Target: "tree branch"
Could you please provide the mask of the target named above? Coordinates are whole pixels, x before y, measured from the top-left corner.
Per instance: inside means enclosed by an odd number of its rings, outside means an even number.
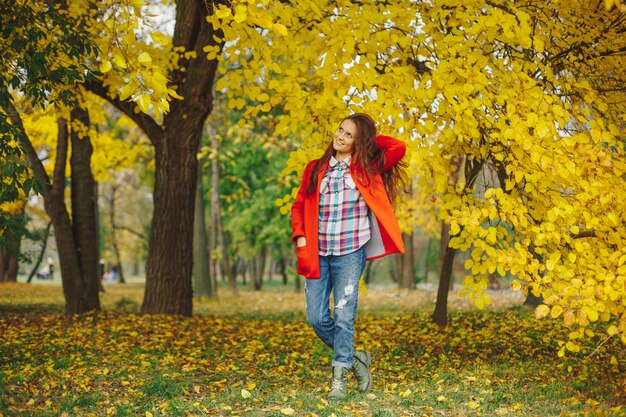
[[[571,237],[574,239],[585,238],[592,237],[596,237],[596,233],[595,230],[587,230],[576,234],[572,234]]]
[[[57,149],[53,174],[53,181],[50,190],[50,196],[54,198],[58,202],[64,202],[65,178],[65,170],[67,163],[67,159],[69,139],[69,133],[67,121],[60,116],[57,121]]]
[[[44,198],[48,198],[50,194],[50,179],[29,138],[25,131],[22,119],[18,111],[15,107],[12,100],[13,98],[8,91],[6,87],[2,87],[2,93],[8,97],[4,106],[3,107],[10,119],[12,124],[18,131],[17,138],[28,160],[30,166],[36,178],[41,184]]]
[[[135,112],[135,104],[129,101],[123,101],[117,98],[112,97],[101,81],[89,81],[83,84],[86,89],[106,100],[134,121],[144,132],[152,143],[154,145],[160,140],[163,130],[163,128],[156,123],[154,119],[142,112]]]
[[[150,241],[149,240],[145,235],[130,228],[125,226],[120,226],[115,224],[114,223],[113,228],[117,230],[125,231],[141,239],[146,242]]]

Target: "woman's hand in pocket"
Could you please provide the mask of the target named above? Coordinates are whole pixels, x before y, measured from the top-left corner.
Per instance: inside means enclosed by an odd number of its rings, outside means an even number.
[[[296,241],[297,247],[302,247],[306,246],[306,238],[303,236],[299,236]]]

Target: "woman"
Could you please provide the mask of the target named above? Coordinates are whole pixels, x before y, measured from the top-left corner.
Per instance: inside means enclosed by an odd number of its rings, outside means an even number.
[[[402,236],[389,199],[394,198],[403,180],[403,158],[406,151],[405,143],[388,136],[377,136],[375,122],[366,114],[357,113],[343,119],[324,155],[308,164],[303,174],[302,183],[292,208],[291,216],[293,233],[292,240],[297,245],[298,273],[307,278],[305,285],[307,319],[319,338],[334,350],[332,386],[329,395],[329,399],[340,399],[347,395],[346,375],[350,369],[354,370],[360,392],[366,392],[371,388],[372,380],[369,368],[371,356],[367,351],[354,351],[354,326],[358,297],[358,284],[367,260],[378,258],[393,253],[404,252]],[[332,290],[334,298],[334,317],[330,316],[329,301]]]

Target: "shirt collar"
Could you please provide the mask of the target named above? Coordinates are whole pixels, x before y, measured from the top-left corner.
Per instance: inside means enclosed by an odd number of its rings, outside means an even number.
[[[329,162],[329,166],[334,167],[339,164],[342,163],[347,167],[351,166],[350,165],[351,159],[351,154],[344,159],[344,160],[340,162],[333,156],[332,155]]]

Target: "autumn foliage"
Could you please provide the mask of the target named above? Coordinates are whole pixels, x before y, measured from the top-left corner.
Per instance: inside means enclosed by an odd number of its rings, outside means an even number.
[[[515,277],[514,288],[543,299],[536,316],[558,318],[571,329],[569,340],[563,340],[561,354],[579,350],[578,340],[594,333],[589,325],[599,321],[605,336],[626,338],[626,209],[623,196],[626,192],[624,65],[626,16],[606,8],[602,2],[466,2],[339,2],[307,1],[294,4],[279,1],[262,3],[238,2],[232,8],[218,6],[211,22],[222,30],[227,43],[220,57],[223,76],[217,83],[233,107],[244,109],[249,118],[268,112],[276,115],[276,133],[299,138],[303,146],[292,152],[284,174],[300,173],[307,161],[318,155],[338,118],[351,111],[366,111],[381,121],[380,130],[407,140],[415,190],[404,202],[410,213],[404,225],[407,230],[418,224],[432,224],[431,214],[450,225],[450,247],[470,254],[463,291],[480,309],[492,301],[485,291],[490,275]],[[277,202],[287,213],[294,193]],[[426,201],[436,210],[423,211]]]
[[[558,358],[552,340],[566,337],[567,329],[554,321],[537,321],[530,312],[516,307],[522,300],[505,290],[496,298],[498,306],[480,312],[455,295],[450,300],[455,310],[450,326],[442,331],[429,320],[432,293],[425,291],[370,290],[367,296],[360,297],[360,314],[356,324],[356,346],[366,346],[374,354],[374,389],[366,395],[354,392],[345,402],[330,403],[326,400],[332,354],[315,336],[304,318],[304,295],[286,291],[243,292],[239,298],[223,296],[221,301],[197,300],[194,317],[137,314],[143,288],[108,286],[103,302],[108,311],[72,317],[62,313],[62,299],[59,287],[8,284],[0,288],[0,414],[31,416],[131,416],[204,416],[208,415],[291,416],[464,415],[485,416],[564,415],[620,415],[624,410],[624,348],[615,338],[597,350],[595,343],[582,342],[583,349],[565,361]]]

